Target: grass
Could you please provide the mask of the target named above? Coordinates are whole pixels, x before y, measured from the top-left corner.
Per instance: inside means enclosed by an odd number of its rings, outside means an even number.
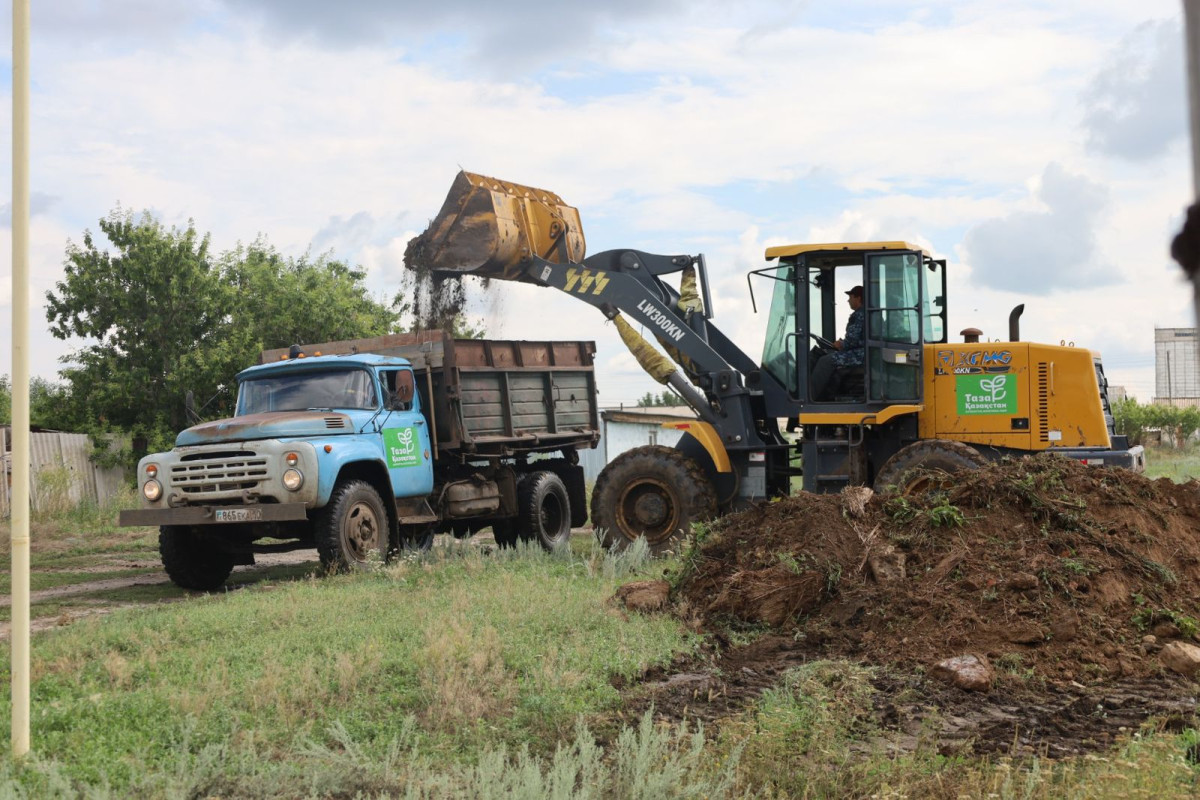
[[[1200,478],[1200,445],[1189,443],[1183,447],[1155,446],[1147,447],[1146,466],[1146,475],[1151,478],[1166,477],[1177,483],[1183,483]]]
[[[575,537],[570,548],[551,555],[529,546],[485,553],[477,546],[455,543],[366,573],[317,579],[309,563],[263,569],[263,582],[212,595],[189,595],[168,584],[94,592],[35,605],[35,616],[54,616],[96,604],[151,603],[37,634],[33,651],[33,755],[21,763],[0,762],[0,797],[509,797],[515,798],[784,797],[976,797],[1021,798],[1192,797],[1200,793],[1200,771],[1189,757],[1200,745],[1198,732],[1168,733],[1147,727],[1105,753],[1067,760],[986,758],[940,754],[931,733],[903,743],[877,722],[876,669],[842,661],[813,662],[788,671],[754,703],[711,728],[655,723],[652,711],[625,728],[611,725],[623,699],[615,686],[636,683],[643,672],[695,649],[701,640],[674,617],[626,614],[609,600],[618,585],[633,578],[684,574],[690,552],[667,563],[647,561],[644,546],[615,556],[601,552],[587,537]],[[100,577],[81,568],[110,560],[105,540],[123,553],[138,552],[154,534],[96,527],[80,538],[63,518],[37,519],[33,553],[50,575]],[[1018,675],[1023,665],[1015,658],[998,666]],[[9,719],[7,696],[0,698],[0,718]],[[601,719],[602,739],[587,726]]]
[[[818,661],[790,670],[746,712],[725,724],[712,746],[715,761],[736,763],[737,788],[752,788],[757,795],[773,797],[990,798],[1190,798],[1200,791],[1200,770],[1189,757],[1200,737],[1193,729],[1182,734],[1161,733],[1152,728],[1134,734],[1109,753],[1056,761],[1043,758],[978,758],[942,755],[931,737],[920,733],[913,748],[896,750],[891,734],[881,729],[873,715],[873,669],[842,661]]]
[[[314,746],[338,749],[337,736],[347,736],[373,758],[385,758],[401,721],[412,718],[414,741],[430,769],[455,769],[483,752],[529,753],[550,758],[561,741],[571,741],[578,717],[613,708],[620,699],[613,680],[628,680],[694,646],[697,641],[670,618],[627,617],[606,602],[621,580],[622,566],[599,553],[583,560],[570,554],[549,555],[528,547],[486,558],[477,548],[457,547],[367,574],[289,583],[268,592],[254,589],[201,597],[149,610],[121,611],[46,634],[34,649],[33,734],[39,754],[75,785],[106,786],[118,793],[137,790],[143,777],[172,770],[183,742],[197,753],[211,747],[287,760]],[[31,788],[48,774],[11,776]]]
[[[116,524],[120,509],[139,507],[134,490],[127,488],[105,504],[86,502],[73,506],[52,503],[54,511],[35,513],[30,520],[31,567],[36,568],[63,568],[84,563],[95,564],[97,556],[108,557],[117,556],[158,560],[156,528],[121,528]],[[0,557],[6,565],[9,561],[11,542],[11,519],[0,517]]]

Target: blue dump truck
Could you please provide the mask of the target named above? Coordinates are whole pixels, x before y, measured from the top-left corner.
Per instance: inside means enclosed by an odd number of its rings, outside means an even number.
[[[436,532],[463,538],[489,526],[501,547],[525,538],[552,549],[568,538],[572,527],[586,523],[585,486],[577,450],[595,447],[600,436],[591,342],[470,340],[435,332],[316,344],[263,352],[260,364],[239,372],[235,417],[192,426],[178,435],[174,449],[142,458],[136,471],[141,508],[120,513],[121,526],[160,526],[160,553],[167,575],[182,588],[206,590],[221,586],[235,565],[254,563],[255,554],[315,548],[327,570],[354,569],[406,549],[428,549]]]

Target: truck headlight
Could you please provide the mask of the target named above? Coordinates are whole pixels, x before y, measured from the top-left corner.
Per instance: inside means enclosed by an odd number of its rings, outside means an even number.
[[[145,499],[151,502],[154,502],[161,498],[163,490],[161,484],[156,480],[150,479],[143,485],[142,490]]]
[[[282,482],[285,488],[290,491],[297,491],[303,484],[303,475],[298,469],[287,469],[282,476]]]

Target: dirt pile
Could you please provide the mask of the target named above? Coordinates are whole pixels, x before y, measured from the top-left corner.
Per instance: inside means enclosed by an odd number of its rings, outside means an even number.
[[[1090,468],[1057,456],[1002,461],[963,475],[949,489],[914,497],[883,497],[858,489],[831,496],[800,495],[723,518],[692,555],[693,568],[678,587],[683,599],[715,628],[757,625],[787,634],[812,656],[839,656],[898,666],[926,666],[961,654],[981,654],[1000,670],[1059,681],[1088,683],[1117,677],[1134,678],[1162,672],[1158,651],[1169,641],[1195,641],[1200,613],[1200,485],[1153,481],[1125,471]]]

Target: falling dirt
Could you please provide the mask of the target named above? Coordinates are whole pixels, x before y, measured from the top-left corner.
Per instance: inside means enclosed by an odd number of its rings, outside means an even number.
[[[918,497],[883,497],[855,488],[838,495],[801,495],[758,506],[720,520],[692,554],[675,601],[719,642],[715,654],[648,679],[637,695],[664,716],[715,719],[732,714],[774,683],[782,671],[810,660],[841,657],[876,667],[879,722],[899,734],[915,730],[936,715],[942,746],[949,752],[970,743],[977,753],[1043,747],[1060,754],[1097,750],[1150,717],[1195,721],[1196,684],[1166,671],[1157,654],[1167,641],[1195,642],[1200,611],[1200,483],[1179,485],[1118,470],[1095,469],[1049,455],[1001,462],[959,476],[950,488]],[[983,656],[997,675],[987,693],[970,692],[928,679],[925,671],[941,660],[967,654]],[[759,637],[751,646],[735,647],[726,643],[735,635]],[[913,697],[903,704],[887,698]]]
[[[427,232],[411,239],[406,248],[404,259],[407,275],[402,281],[401,293],[408,295],[414,320],[413,325],[415,330],[438,330],[453,331],[456,323],[462,320],[468,301],[464,275],[435,271],[425,254]],[[486,295],[489,285],[488,278],[477,278],[477,284]]]

